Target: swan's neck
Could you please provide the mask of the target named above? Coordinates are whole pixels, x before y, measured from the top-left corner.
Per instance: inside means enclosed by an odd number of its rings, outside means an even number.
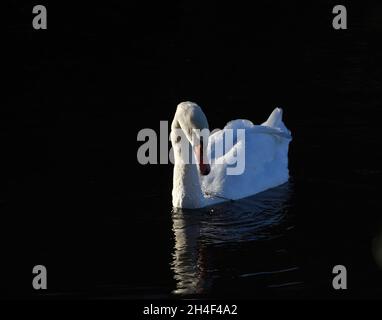
[[[195,208],[199,208],[204,206],[204,198],[203,194],[201,190],[201,185],[198,170],[196,164],[185,164],[182,160],[179,151],[175,146],[174,149],[174,170],[173,179],[172,202],[173,206],[177,208],[186,208],[190,209]]]

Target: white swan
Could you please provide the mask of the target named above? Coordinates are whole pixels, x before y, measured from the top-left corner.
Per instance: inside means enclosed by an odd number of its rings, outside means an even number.
[[[291,134],[282,121],[282,110],[277,107],[262,125],[254,125],[248,120],[235,120],[228,123],[223,130],[216,131],[205,139],[199,131],[209,128],[206,116],[198,105],[192,102],[183,102],[178,105],[171,128],[171,140],[174,152],[174,168],[172,198],[172,203],[175,208],[185,208],[189,209],[200,208],[225,201],[243,198],[287,182],[289,177],[288,164],[288,150],[291,139]],[[242,173],[238,175],[228,174],[229,169],[233,167],[238,155],[243,156],[245,167]],[[225,144],[228,134],[234,133],[232,145],[225,148],[224,152],[220,153],[218,147]],[[246,132],[244,136],[238,135],[238,129],[242,129]],[[189,153],[191,158],[185,156],[185,149],[194,150]],[[187,148],[182,147],[186,142]]]

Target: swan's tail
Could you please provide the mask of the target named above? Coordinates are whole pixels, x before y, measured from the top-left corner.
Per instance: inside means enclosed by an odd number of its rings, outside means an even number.
[[[283,122],[282,118],[283,114],[283,110],[280,108],[275,108],[267,120],[267,121],[262,124],[263,126],[267,126],[269,127],[278,129],[285,133],[290,134],[290,132],[287,128]]]
[[[280,108],[275,108],[267,120],[267,121],[262,124],[263,125],[275,128],[280,128],[280,124],[283,124],[282,121],[283,110]]]

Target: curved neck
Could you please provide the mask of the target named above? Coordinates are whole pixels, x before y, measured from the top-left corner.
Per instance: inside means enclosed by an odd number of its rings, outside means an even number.
[[[174,168],[173,179],[172,202],[173,206],[177,208],[186,208],[190,209],[195,208],[199,208],[204,206],[204,198],[203,194],[201,190],[201,185],[197,165],[195,164],[185,164],[182,158],[180,153],[180,149],[175,142],[173,143],[174,157]]]

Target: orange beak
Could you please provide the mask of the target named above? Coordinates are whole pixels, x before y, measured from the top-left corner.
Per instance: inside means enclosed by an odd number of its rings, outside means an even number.
[[[200,144],[195,147],[194,150],[198,165],[199,165],[199,170],[201,175],[205,176],[209,174],[211,170],[208,162],[204,162],[203,150],[203,141],[200,141]]]

